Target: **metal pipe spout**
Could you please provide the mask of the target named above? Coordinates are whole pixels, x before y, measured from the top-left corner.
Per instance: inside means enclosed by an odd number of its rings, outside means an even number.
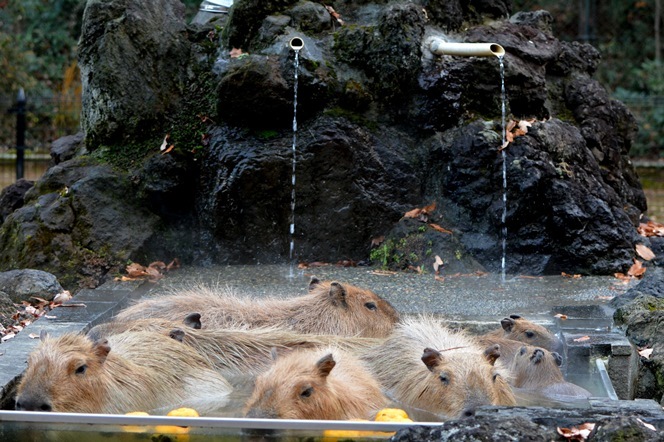
[[[447,42],[441,38],[437,37],[433,37],[429,43],[429,50],[436,55],[445,55],[464,56],[469,57],[473,56],[482,57],[489,57],[493,56],[498,57],[502,57],[505,55],[505,51],[503,47],[496,43],[457,43]]]

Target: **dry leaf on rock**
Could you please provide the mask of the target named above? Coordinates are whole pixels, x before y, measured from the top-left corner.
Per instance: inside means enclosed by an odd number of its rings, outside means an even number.
[[[578,338],[572,340],[575,342],[584,342],[590,340],[590,337],[586,335],[587,336],[585,336]]]
[[[576,427],[566,428],[557,427],[557,432],[564,437],[572,441],[583,441],[587,439],[589,435],[595,427],[595,423],[584,423]]]
[[[442,233],[449,234],[453,234],[453,232],[440,226],[440,225],[433,223],[429,223],[429,226],[433,228],[435,230]]]
[[[639,234],[645,237],[660,236],[664,236],[664,224],[657,223],[653,221],[649,221],[646,223],[641,223],[637,229]]]
[[[649,359],[653,351],[653,349],[651,348],[645,348],[638,351],[639,355],[645,358],[645,359]]]
[[[553,316],[562,320],[566,320],[568,317],[567,315],[558,313]]]
[[[578,279],[582,277],[580,274],[568,274],[564,272],[561,272],[561,276],[568,278]]]
[[[649,261],[655,258],[655,255],[650,248],[642,244],[637,244],[635,247],[637,254],[642,258],[647,261]]]

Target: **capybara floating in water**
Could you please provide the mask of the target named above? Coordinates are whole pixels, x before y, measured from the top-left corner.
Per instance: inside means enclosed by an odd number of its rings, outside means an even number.
[[[336,348],[325,348],[313,350],[297,350],[277,357],[272,366],[256,379],[255,388],[245,407],[245,416],[255,418],[310,419],[338,420],[357,419],[371,419],[376,412],[387,405],[388,400],[382,393],[380,386],[360,360],[348,353]]]
[[[225,378],[218,374],[206,360],[193,349],[162,334],[149,332],[130,332],[109,336],[108,340],[94,342],[85,336],[77,334],[65,334],[59,337],[49,337],[43,334],[41,343],[29,356],[28,367],[19,385],[16,400],[16,409],[26,411],[79,412],[86,413],[112,413],[117,414],[135,411],[145,411],[182,405],[202,410],[215,409],[225,405],[232,388]]]
[[[584,398],[592,396],[590,392],[581,387],[566,381],[559,367],[562,363],[562,358],[558,353],[532,346],[522,346],[514,358],[510,368],[514,378],[513,385],[518,388],[535,391],[551,399],[564,400]]]
[[[474,414],[475,408],[482,405],[515,405],[515,400],[510,387],[505,378],[507,371],[500,362],[499,347],[493,346],[483,349],[474,338],[464,333],[451,330],[432,317],[405,318],[395,329],[391,336],[382,345],[369,349],[362,358],[368,362],[373,373],[391,398],[409,405],[451,418]]]
[[[267,327],[271,326],[288,329],[303,333],[332,334],[343,336],[386,337],[393,328],[399,317],[398,312],[388,302],[371,291],[338,282],[322,281],[312,277],[307,295],[287,299],[267,298],[260,299],[235,296],[229,291],[215,291],[209,288],[202,287],[143,300],[119,313],[116,319],[127,320],[154,317],[180,321],[184,312],[198,311],[203,314],[205,328],[225,328],[229,326],[258,327]]]
[[[482,335],[483,340],[488,343],[491,338],[501,338],[516,341],[546,349],[553,352],[563,353],[563,342],[546,328],[540,325],[526,319],[518,315],[512,315],[501,320],[501,328]]]
[[[378,344],[383,341],[376,338],[344,337],[325,335],[305,334],[273,327],[265,327],[249,329],[223,329],[201,328],[200,315],[195,313],[186,316],[185,321],[178,322],[157,318],[142,319],[131,321],[115,321],[94,327],[87,335],[97,340],[119,332],[128,331],[148,330],[166,335],[194,348],[221,372],[226,375],[242,375],[249,374],[256,375],[264,371],[272,363],[271,356],[273,350],[279,354],[289,349],[306,348],[317,348],[335,346],[356,353]]]

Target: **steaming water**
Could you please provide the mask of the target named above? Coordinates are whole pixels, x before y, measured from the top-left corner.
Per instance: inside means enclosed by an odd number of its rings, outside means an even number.
[[[289,277],[294,278],[294,245],[295,223],[295,207],[296,195],[295,191],[296,177],[296,167],[297,157],[296,153],[297,137],[297,104],[298,82],[299,58],[299,50],[295,48],[294,67],[294,98],[293,121],[292,130],[293,128],[292,157],[292,172],[291,211],[291,219],[289,232],[290,236],[290,247],[289,256],[290,266]]]
[[[503,193],[502,197],[503,203],[503,209],[501,218],[502,232],[502,247],[501,270],[501,281],[505,283],[506,263],[506,253],[507,231],[506,221],[507,211],[507,175],[505,146],[506,140],[506,103],[504,73],[504,61],[502,56],[499,58],[501,82],[501,100],[502,122],[502,142],[501,146],[502,168]]]

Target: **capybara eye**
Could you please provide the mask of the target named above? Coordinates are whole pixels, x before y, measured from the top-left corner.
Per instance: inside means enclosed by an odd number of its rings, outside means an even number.
[[[87,369],[87,365],[85,364],[84,364],[80,366],[75,370],[75,374],[81,375],[85,373]]]
[[[445,385],[449,385],[449,376],[445,373],[441,373],[439,376],[440,381]]]
[[[363,305],[368,309],[373,311],[377,310],[377,307],[375,303],[373,302],[368,302]]]
[[[535,335],[536,334],[532,331],[528,330],[525,333],[526,337],[530,339],[532,339]]]
[[[310,397],[312,395],[313,391],[313,387],[309,387],[305,389],[300,393],[300,395],[301,397],[306,398]]]

